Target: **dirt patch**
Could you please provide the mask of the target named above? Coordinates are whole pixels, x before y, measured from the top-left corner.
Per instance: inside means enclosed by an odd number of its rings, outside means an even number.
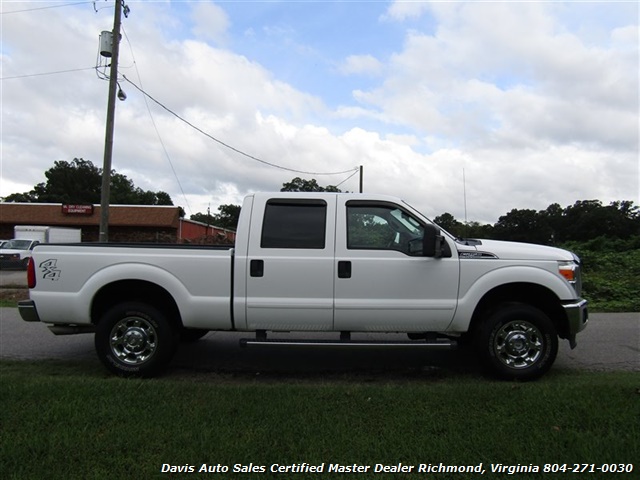
[[[12,302],[16,302],[29,299],[29,290],[25,288],[16,289],[14,288],[0,288],[0,301]]]

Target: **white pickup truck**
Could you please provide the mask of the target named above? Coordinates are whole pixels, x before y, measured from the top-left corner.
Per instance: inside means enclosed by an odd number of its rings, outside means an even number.
[[[551,367],[558,351],[558,338],[567,339],[574,348],[576,335],[588,324],[587,303],[581,296],[580,261],[573,253],[560,249],[529,244],[457,239],[440,229],[405,202],[390,196],[323,193],[256,193],[245,198],[241,211],[235,247],[209,247],[182,245],[85,244],[36,246],[27,272],[31,299],[18,304],[23,320],[46,322],[55,334],[95,332],[95,345],[99,358],[110,371],[123,376],[153,376],[165,369],[181,340],[195,340],[209,331],[255,332],[255,336],[241,340],[244,345],[290,345],[448,348],[462,342],[476,347],[480,359],[499,377],[527,380],[539,377]],[[313,340],[303,332],[335,332],[335,340]],[[302,332],[299,340],[278,340],[278,332]],[[366,332],[366,340],[354,340],[351,333]],[[408,339],[399,342],[391,333],[407,333]]]
[[[21,239],[15,239],[6,241],[0,249],[0,268],[19,268],[26,269],[34,247],[40,243],[40,240],[27,239],[23,238]]]

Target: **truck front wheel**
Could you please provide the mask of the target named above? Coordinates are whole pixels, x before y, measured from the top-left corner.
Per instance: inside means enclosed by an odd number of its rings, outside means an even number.
[[[541,376],[549,370],[554,362],[558,351],[558,340],[557,333],[552,321],[541,311],[534,307],[523,304],[506,304],[489,314],[477,332],[476,343],[481,359],[492,372],[502,378],[514,380],[532,380]]]
[[[95,346],[98,357],[108,370],[118,375],[128,377],[134,376],[145,377],[152,377],[162,372],[170,361],[176,349],[178,340],[177,330],[173,328],[165,315],[152,306],[139,302],[126,302],[113,307],[104,314],[97,325],[95,336]]]

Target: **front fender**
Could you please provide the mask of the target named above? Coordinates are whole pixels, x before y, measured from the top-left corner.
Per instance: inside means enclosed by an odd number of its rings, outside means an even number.
[[[525,266],[520,265],[516,266],[503,265],[474,277],[473,272],[474,266],[470,265],[468,273],[464,271],[466,261],[462,261],[461,274],[460,294],[457,311],[448,330],[453,331],[467,331],[476,308],[485,295],[497,288],[512,284],[530,284],[542,287],[553,293],[560,300],[571,300],[576,298],[575,292],[569,283],[550,269],[558,267],[555,262],[541,265]],[[492,260],[479,260],[476,262],[488,262]]]

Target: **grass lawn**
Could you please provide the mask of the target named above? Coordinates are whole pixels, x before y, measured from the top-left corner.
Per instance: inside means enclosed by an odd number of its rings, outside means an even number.
[[[402,478],[479,479],[478,473],[417,473],[420,464],[471,466],[483,464],[486,479],[519,478],[640,478],[640,375],[630,372],[608,373],[552,372],[535,383],[498,382],[471,375],[433,376],[422,379],[363,381],[346,375],[327,383],[317,380],[240,377],[203,373],[150,380],[127,380],[88,371],[81,366],[58,362],[25,362],[0,361],[0,474],[3,479],[50,479],[207,478],[264,479]],[[565,464],[571,469],[576,464],[627,464],[636,462],[632,474],[550,474],[542,472],[545,464]],[[285,466],[304,463],[316,466],[324,464],[323,473],[271,473],[272,464]],[[491,473],[491,464],[540,466],[540,473]],[[329,473],[329,465],[335,464],[369,466],[367,473]],[[374,473],[376,464],[395,465],[414,466],[412,473]],[[164,465],[192,467],[196,473],[161,473]],[[234,465],[249,467],[265,467],[265,473],[233,473]],[[197,473],[203,464],[215,469],[217,464],[230,468],[227,473]]]

